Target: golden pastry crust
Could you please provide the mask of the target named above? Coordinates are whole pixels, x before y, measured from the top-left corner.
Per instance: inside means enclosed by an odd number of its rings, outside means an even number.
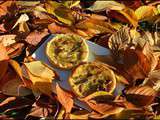
[[[98,91],[106,91],[110,93],[112,93],[114,90],[116,86],[116,79],[115,75],[111,69],[105,66],[105,68],[102,64],[93,62],[89,62],[87,63],[83,63],[77,66],[72,72],[71,76],[69,78],[69,82],[72,89],[75,94],[80,97],[84,97],[88,96],[88,95]]]
[[[89,50],[87,45],[85,41],[82,37],[76,35],[70,34],[60,34],[55,37],[50,41],[47,43],[46,50],[46,54],[49,60],[53,65],[54,66],[58,68],[65,69],[70,69],[76,66],[82,62],[84,62],[88,60]]]

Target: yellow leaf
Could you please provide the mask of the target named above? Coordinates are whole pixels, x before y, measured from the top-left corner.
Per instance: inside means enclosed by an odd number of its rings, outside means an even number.
[[[88,8],[88,9],[92,11],[101,11],[106,9],[115,10],[121,10],[125,8],[125,6],[124,5],[112,0],[108,1],[97,1],[93,4],[94,5]]]
[[[53,70],[46,65],[44,64],[40,61],[35,61],[28,63],[24,63],[24,64],[30,72],[32,74],[37,77],[39,77],[49,79],[53,79],[55,76],[55,74]]]
[[[129,22],[135,27],[139,26],[138,25],[137,15],[136,17],[135,12],[131,9],[126,7],[126,8],[117,12],[121,13],[124,17],[126,17]]]
[[[58,78],[55,72],[49,67],[45,64],[40,61],[35,61],[28,63],[24,63],[24,67],[26,72],[27,72],[28,78],[32,81],[32,85],[31,87],[34,92],[39,92],[47,95],[51,95],[52,91],[52,80],[56,79]]]
[[[158,14],[158,10],[153,6],[143,6],[139,7],[138,9],[136,9],[135,13],[139,21],[140,20],[145,20]]]

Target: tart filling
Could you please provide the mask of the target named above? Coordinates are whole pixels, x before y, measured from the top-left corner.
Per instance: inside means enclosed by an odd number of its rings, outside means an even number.
[[[51,63],[57,67],[64,69],[70,69],[82,62],[87,61],[89,52],[87,44],[86,44],[84,39],[79,36],[70,34],[65,34],[67,35],[62,34],[60,35],[58,35],[49,42],[48,43],[46,49],[46,53]]]
[[[94,63],[94,62],[92,63],[84,63],[78,66],[73,72],[69,79],[69,80],[71,87],[76,94],[81,97],[84,97],[97,91],[106,91],[110,93],[115,89],[116,85],[116,78],[112,70],[107,67],[104,67],[100,64]]]

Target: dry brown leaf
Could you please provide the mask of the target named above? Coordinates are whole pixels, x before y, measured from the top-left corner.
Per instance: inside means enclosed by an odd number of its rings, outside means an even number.
[[[0,80],[1,80],[7,71],[8,67],[8,61],[3,61],[5,62],[0,62],[0,69],[1,67],[0,72]]]
[[[31,92],[27,89],[22,86],[23,84],[23,83],[19,77],[17,76],[16,72],[15,72],[10,68],[8,68],[8,70],[6,74],[5,74],[3,78],[0,82],[1,83],[1,87],[0,88],[2,93],[6,95],[15,96],[25,96],[31,94]]]
[[[10,58],[12,58],[16,57],[20,55],[24,49],[25,45],[24,47],[24,43],[15,43],[6,47],[7,51],[8,54]]]
[[[33,107],[30,112],[31,113],[27,114],[27,118],[28,116],[39,117],[47,117],[49,114],[50,112],[51,114],[52,110],[53,109],[49,108],[45,107],[47,108],[43,107],[35,106],[37,107]]]
[[[151,64],[147,57],[142,53],[143,52],[139,50],[127,49],[124,51],[123,63],[125,64],[123,64],[125,72],[129,75],[127,77],[125,74],[125,77],[131,82],[135,82],[131,80],[143,79],[147,76],[151,69]]]
[[[129,33],[129,28],[128,27],[124,27],[120,29],[120,30],[113,34],[112,35],[109,39],[108,42],[108,47],[111,49],[112,53],[116,56],[114,57],[119,57],[120,56],[120,52],[121,50],[125,50],[129,45],[129,44],[131,41],[131,39]]]
[[[50,32],[54,34],[59,33],[65,33],[63,34],[68,33],[75,33],[67,27],[62,26],[55,24],[57,23],[53,23],[48,25],[48,30],[49,28]]]
[[[56,91],[58,98],[59,101],[65,109],[66,114],[67,113],[70,113],[72,109],[73,105],[73,98],[72,94],[62,89],[59,85],[60,84],[56,84]]]
[[[126,96],[127,100],[138,106],[143,106],[150,105],[153,101],[156,95],[156,91],[150,87],[148,86],[140,86],[138,87],[134,87],[130,88],[127,90],[126,91]]]
[[[124,108],[117,105],[113,102],[114,98],[115,97],[107,92],[103,91],[98,91],[100,92],[96,92],[88,96],[83,99],[82,100],[86,102],[95,112],[91,112],[93,113],[89,114],[89,117],[99,119],[107,117],[107,116],[121,112]]]
[[[27,36],[25,41],[32,45],[34,45],[34,46],[38,44],[42,39],[43,38],[49,34],[47,29],[43,29],[45,30],[39,32],[39,31],[36,30],[32,32]]]
[[[24,85],[26,86],[24,87],[29,87],[30,86],[30,82],[25,80],[23,77],[22,70],[19,64],[17,64],[19,63],[14,60],[10,60],[9,63],[17,74],[21,79],[22,80]]]

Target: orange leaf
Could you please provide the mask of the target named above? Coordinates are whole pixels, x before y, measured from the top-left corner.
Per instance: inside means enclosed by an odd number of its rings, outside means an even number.
[[[2,43],[0,43],[0,54],[1,52],[0,57],[0,61],[8,60],[9,58],[9,56],[8,56],[6,48],[4,47]]]
[[[148,86],[141,86],[139,87],[133,87],[127,90],[126,92],[126,96],[127,100],[131,102],[136,105],[141,106],[150,105],[153,101],[156,95],[156,91],[150,87]]]
[[[65,109],[66,111],[66,113],[70,113],[72,109],[73,105],[73,96],[68,92],[64,90],[57,84],[56,85],[56,90],[59,102],[60,102]]]

